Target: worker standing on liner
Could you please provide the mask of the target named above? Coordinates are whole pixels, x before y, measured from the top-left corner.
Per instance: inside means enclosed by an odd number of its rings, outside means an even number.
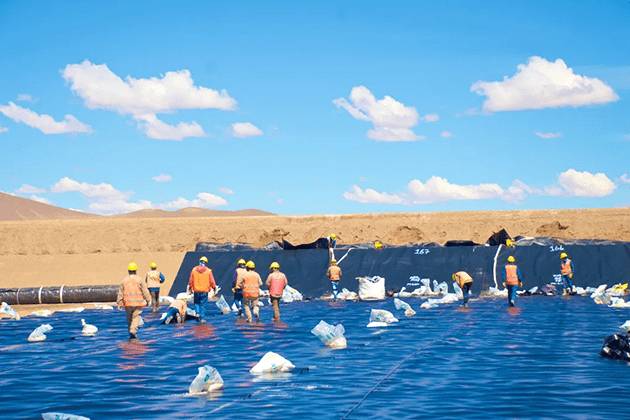
[[[237,286],[243,291],[243,303],[247,320],[248,322],[252,323],[252,312],[257,321],[259,320],[259,305],[258,307],[260,292],[260,288],[262,285],[262,280],[259,274],[255,270],[255,264],[252,260],[246,262],[246,271],[242,276]]]
[[[233,299],[233,305],[235,305],[238,310],[238,316],[242,316],[243,312],[242,304],[243,302],[243,295],[242,291],[238,285],[242,276],[246,271],[245,264],[246,266],[246,261],[242,258],[237,261],[237,266],[234,272],[232,285]]]
[[[142,309],[151,302],[151,297],[145,281],[141,277],[137,275],[138,265],[134,262],[128,263],[128,274],[123,280],[119,288],[117,298],[117,306],[121,309],[125,308],[129,334],[129,339],[136,339],[138,330],[140,324]]]
[[[561,275],[563,283],[563,295],[569,295],[574,294],[574,282],[573,284],[574,269],[572,261],[568,256],[567,252],[562,252],[560,255],[561,262],[560,266],[561,270]]]
[[[328,269],[326,274],[331,283],[331,287],[334,301],[336,300],[338,295],[338,291],[339,283],[341,279],[342,275],[342,271],[338,265],[336,259],[331,259]]]
[[[266,281],[266,286],[268,287],[274,315],[272,320],[276,321],[280,321],[280,314],[279,303],[283,295],[284,290],[288,283],[286,275],[280,271],[280,266],[278,262],[272,262],[270,266],[270,272]]]
[[[157,264],[154,262],[150,262],[150,270],[146,273],[145,279],[147,286],[152,298],[151,307],[152,305],[152,312],[157,312],[159,306],[160,288],[161,284],[165,282],[165,277],[162,272],[157,271]]]
[[[522,278],[520,270],[515,263],[516,261],[515,257],[510,255],[507,259],[507,263],[504,268],[503,273],[503,282],[504,286],[508,289],[508,302],[510,307],[515,306],[515,302],[517,295],[518,287],[522,287]]]
[[[470,297],[471,293],[471,289],[473,284],[473,279],[467,272],[463,271],[459,271],[452,274],[452,280],[457,283],[462,290],[463,294],[463,306],[466,307],[468,306],[468,301]]]
[[[193,293],[193,299],[195,310],[201,323],[205,323],[205,314],[208,301],[208,292],[216,290],[216,283],[211,269],[207,267],[208,261],[207,257],[203,256],[199,259],[199,264],[191,270],[188,289]]]

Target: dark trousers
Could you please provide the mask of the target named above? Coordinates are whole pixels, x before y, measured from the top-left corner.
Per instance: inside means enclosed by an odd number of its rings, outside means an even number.
[[[516,296],[517,298],[518,285],[507,285],[508,295],[508,302],[509,306],[515,306]]]
[[[474,283],[470,282],[465,284],[464,284],[462,288],[463,296],[463,304],[466,306],[470,297],[472,284]]]

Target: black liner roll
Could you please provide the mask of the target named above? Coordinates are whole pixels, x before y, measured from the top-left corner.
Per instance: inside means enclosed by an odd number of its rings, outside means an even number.
[[[48,304],[71,303],[110,302],[116,301],[119,286],[113,285],[104,286],[102,285],[93,285],[91,286],[59,286],[32,288],[14,288],[0,289],[0,301],[5,302],[10,305],[25,304]]]

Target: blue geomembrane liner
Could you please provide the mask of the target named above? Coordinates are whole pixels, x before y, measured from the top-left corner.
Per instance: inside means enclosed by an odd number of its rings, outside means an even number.
[[[395,310],[393,300],[368,303],[314,301],[281,305],[283,324],[274,325],[269,306],[262,309],[263,324],[247,325],[232,315],[212,315],[207,324],[159,325],[158,316],[145,312],[146,326],[140,329],[138,342],[128,342],[124,312],[87,310],[81,313],[57,313],[47,318],[24,318],[20,321],[0,320],[0,410],[3,418],[37,418],[43,412],[66,412],[94,418],[288,418],[295,415],[305,418],[352,418],[467,417],[476,418],[507,417],[627,418],[630,367],[623,363],[602,358],[598,354],[605,336],[615,331],[630,315],[628,310],[614,310],[581,297],[521,297],[517,302],[518,308],[509,312],[503,299],[472,300],[467,312],[452,304],[429,310],[419,310],[420,299],[405,299],[419,313],[410,319]],[[225,381],[225,390],[207,397],[185,395],[200,366],[208,364],[216,368]],[[269,350],[280,354],[296,364],[295,372],[272,378],[256,378],[247,371]],[[348,349],[330,351],[309,331],[321,320],[345,325]],[[383,329],[366,329],[371,308],[390,309],[401,321]],[[44,343],[26,343],[27,334],[44,322],[55,326]],[[81,317],[100,328],[96,337],[81,337]]]

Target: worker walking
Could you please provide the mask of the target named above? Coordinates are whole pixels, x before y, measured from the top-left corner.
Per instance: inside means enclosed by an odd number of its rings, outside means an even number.
[[[504,268],[503,273],[503,285],[507,288],[508,292],[508,302],[510,307],[515,306],[515,302],[517,295],[518,288],[522,286],[522,278],[520,270],[516,264],[515,265],[516,260],[514,256],[509,256],[507,259],[507,263]]]
[[[471,293],[471,289],[473,284],[473,279],[467,272],[463,271],[459,271],[452,274],[452,280],[457,283],[462,290],[463,294],[463,306],[466,307],[468,306],[468,301],[470,297]]]
[[[259,320],[259,305],[258,307],[260,292],[260,288],[262,285],[262,280],[259,274],[255,270],[255,264],[252,260],[246,262],[246,271],[239,280],[237,287],[241,289],[243,294],[243,303],[246,316],[248,322],[252,322],[252,312],[257,321]]]
[[[568,256],[567,252],[563,252],[560,254],[561,264],[560,266],[561,270],[561,275],[563,283],[563,295],[570,295],[574,293],[574,285],[573,281],[574,271],[574,267],[572,261]]]
[[[288,283],[286,275],[280,271],[280,266],[278,262],[272,262],[270,266],[270,272],[266,281],[266,286],[268,287],[274,315],[272,320],[276,321],[280,321],[280,314],[279,303],[283,295],[284,290]]]
[[[157,264],[154,262],[150,262],[150,270],[146,273],[145,279],[147,286],[152,298],[151,307],[152,305],[152,312],[157,312],[159,306],[160,288],[161,284],[165,282],[165,277],[162,272],[157,271]]]
[[[193,294],[193,299],[195,310],[201,323],[205,323],[206,308],[208,301],[208,292],[216,290],[216,283],[211,269],[207,267],[208,261],[207,257],[203,256],[199,259],[199,264],[191,270],[189,281],[189,289]]]
[[[128,263],[128,274],[123,280],[119,288],[117,298],[117,304],[120,309],[125,308],[129,334],[129,339],[136,339],[141,319],[142,308],[148,305],[151,301],[151,297],[145,281],[143,281],[141,277],[137,275],[138,265],[134,262]]]
[[[237,266],[234,272],[232,285],[233,299],[233,305],[235,305],[238,310],[238,316],[242,316],[243,312],[242,304],[243,302],[243,295],[242,291],[238,285],[242,276],[246,271],[245,264],[246,266],[246,261],[242,258],[237,261]]]
[[[333,297],[336,301],[338,295],[338,291],[339,283],[341,279],[342,275],[342,271],[338,265],[336,260],[332,259],[326,274],[331,283]]]

